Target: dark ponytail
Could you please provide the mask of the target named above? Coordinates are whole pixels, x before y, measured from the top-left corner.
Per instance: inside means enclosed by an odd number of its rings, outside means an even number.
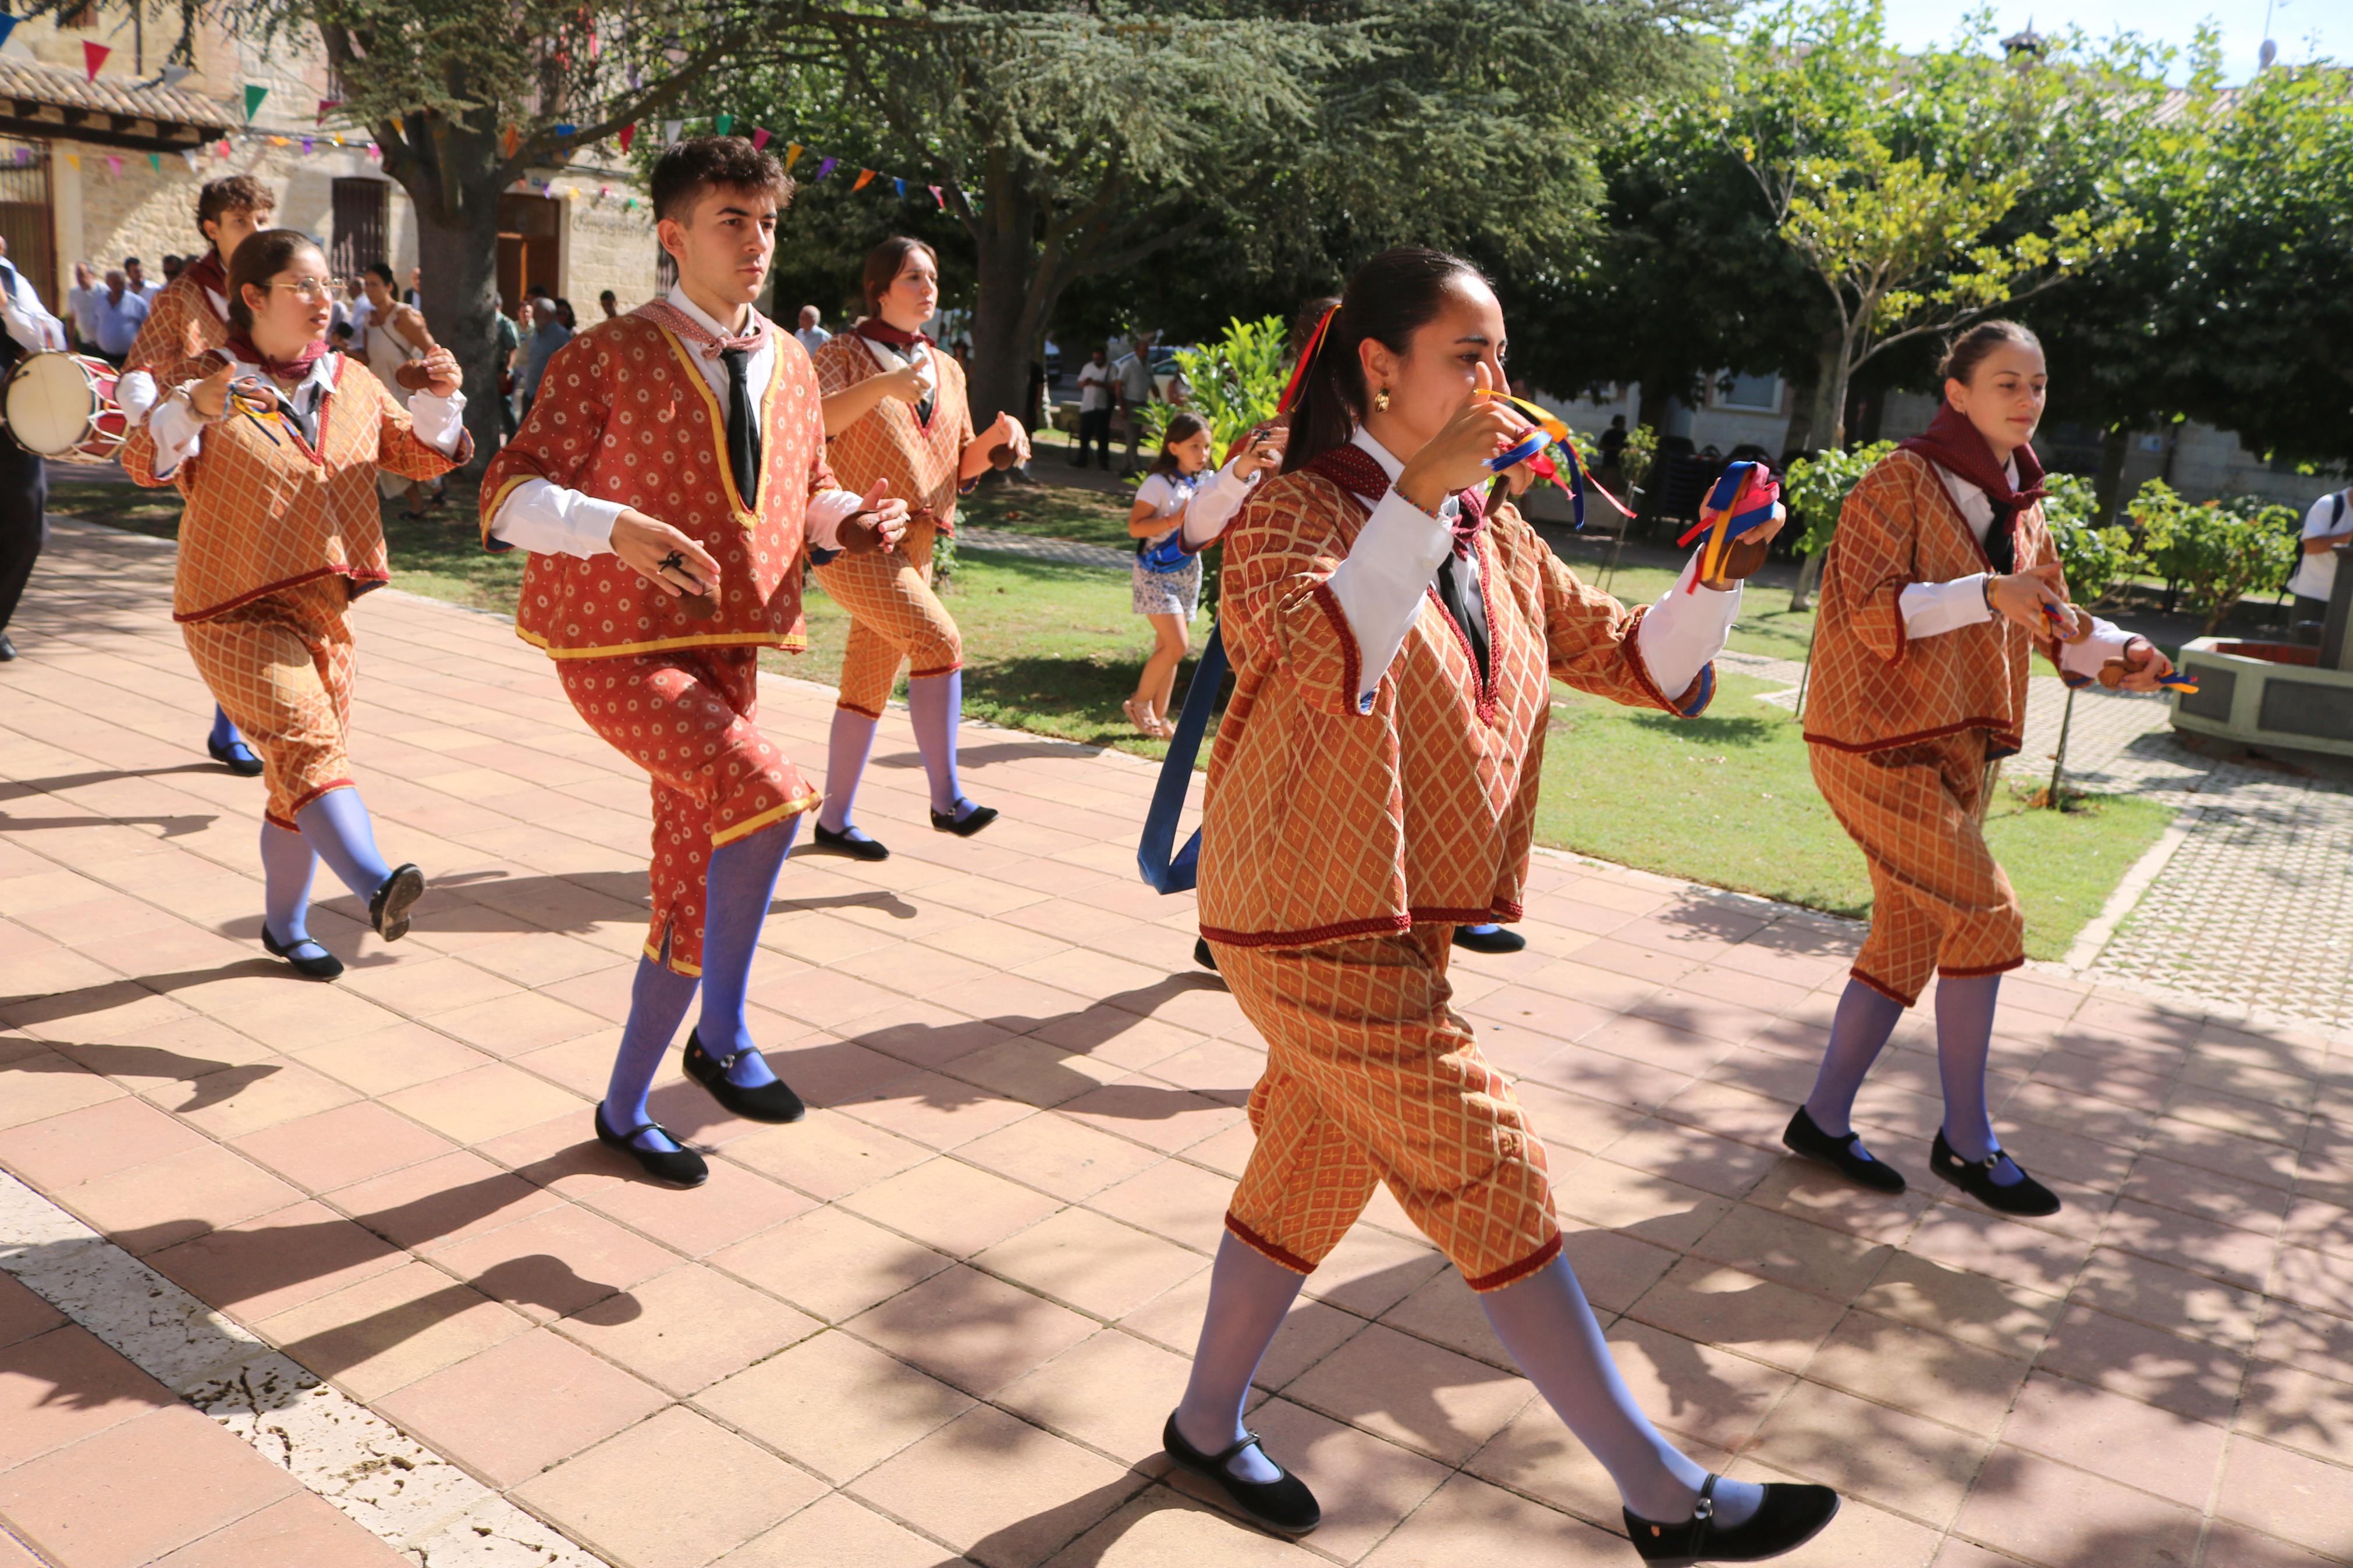
[[[1461,258],[1427,247],[1407,247],[1388,250],[1369,260],[1350,279],[1337,309],[1304,367],[1290,413],[1290,434],[1282,469],[1291,473],[1349,440],[1367,405],[1360,352],[1361,343],[1371,338],[1399,355],[1407,353],[1412,334],[1437,316],[1457,279],[1488,281],[1476,267]]]

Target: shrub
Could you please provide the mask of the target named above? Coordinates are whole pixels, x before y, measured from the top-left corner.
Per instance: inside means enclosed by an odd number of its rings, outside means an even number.
[[[2072,602],[2088,607],[2098,604],[2141,567],[2133,532],[2120,525],[2094,526],[2098,508],[2092,483],[2077,475],[2052,474],[2045,479],[2044,518],[2063,565]]]
[[[1793,522],[1803,529],[1794,549],[1801,558],[1827,549],[1835,532],[1839,515],[1849,494],[1869,470],[1895,448],[1893,442],[1882,441],[1850,451],[1827,451],[1792,460],[1782,480],[1782,499]]]
[[[2140,552],[2151,569],[2179,587],[2184,600],[2203,617],[2203,632],[2212,635],[2243,595],[2279,592],[2295,568],[2301,521],[2291,508],[2242,496],[2195,504],[2185,501],[2163,481],[2152,479],[2144,485],[2127,510],[2138,530]]]

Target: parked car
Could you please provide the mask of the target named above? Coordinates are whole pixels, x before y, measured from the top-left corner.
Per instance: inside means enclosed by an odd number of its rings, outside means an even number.
[[[1059,345],[1050,340],[1044,345],[1043,361],[1047,384],[1050,386],[1060,384],[1062,374],[1061,354]]]

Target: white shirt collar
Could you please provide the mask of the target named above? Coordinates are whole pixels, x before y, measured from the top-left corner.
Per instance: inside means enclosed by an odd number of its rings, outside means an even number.
[[[717,321],[693,303],[681,285],[673,285],[667,294],[668,301],[687,315],[691,320],[717,337],[727,338],[739,335],[735,330]]]
[[[1402,473],[1404,464],[1360,426],[1354,432],[1351,438],[1352,444],[1374,458],[1393,486]]]

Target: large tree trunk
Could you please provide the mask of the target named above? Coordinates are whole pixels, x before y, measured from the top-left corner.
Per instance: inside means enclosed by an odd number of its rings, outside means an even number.
[[[390,126],[378,127],[378,141],[387,150],[386,167],[410,195],[418,228],[418,252],[422,261],[422,308],[433,337],[459,359],[467,399],[465,419],[475,447],[475,472],[499,449],[501,434],[496,317],[499,200],[506,183],[500,178],[501,153],[496,137],[470,132],[462,123],[437,119],[433,134],[404,146]]]
[[[1833,411],[1828,423],[1816,426],[1825,433],[1823,450],[1841,450],[1844,444],[1844,412],[1852,373],[1842,342],[1833,362],[1827,363],[1821,397],[1818,398],[1816,418],[1821,418],[1825,411]],[[1811,595],[1820,580],[1826,551],[1818,551],[1803,561],[1789,606],[1791,614],[1802,613],[1810,606]]]
[[[2095,481],[2095,520],[2104,526],[2114,518],[2119,500],[2123,473],[2129,448],[2129,431],[2120,424],[2105,431],[2102,437],[2100,461]]]

